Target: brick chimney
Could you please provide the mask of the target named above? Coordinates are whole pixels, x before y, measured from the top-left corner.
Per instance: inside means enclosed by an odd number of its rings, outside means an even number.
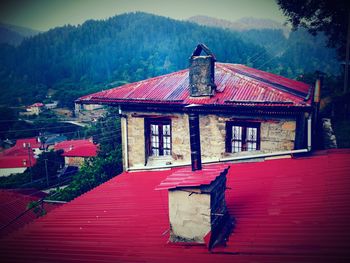
[[[203,44],[198,44],[196,48],[192,54],[190,58],[189,69],[189,78],[190,96],[193,97],[210,96],[214,96],[216,87],[215,82],[215,63],[216,59],[212,52],[210,51],[208,47]],[[202,51],[207,55],[201,55]]]
[[[228,172],[229,166],[225,164],[204,165],[202,170],[193,171],[188,167],[176,171],[161,183],[155,190],[168,189],[169,207],[170,235],[170,241],[176,243],[199,243],[206,244],[209,249],[218,244],[225,243],[226,240],[232,229],[232,220],[228,213],[225,200],[226,180],[226,176]]]

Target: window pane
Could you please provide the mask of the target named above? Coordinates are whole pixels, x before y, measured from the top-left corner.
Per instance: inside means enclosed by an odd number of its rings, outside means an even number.
[[[241,152],[242,148],[242,142],[240,141],[233,141],[232,144],[232,151],[233,153],[237,152]]]
[[[167,155],[171,155],[171,128],[170,121],[165,123],[163,122],[165,121],[159,121],[159,124],[155,119],[155,121],[151,123],[149,127],[150,131],[150,145],[149,145],[151,152],[150,154],[154,156]]]
[[[169,137],[170,133],[170,125],[163,125],[163,135],[168,135]]]
[[[257,143],[253,142],[248,142],[247,145],[248,146],[247,150],[249,151],[253,151],[257,150]]]
[[[247,141],[252,141],[256,142],[257,140],[257,128],[253,128],[249,127],[247,129]]]
[[[158,135],[158,125],[151,124],[151,134],[154,135]]]
[[[242,140],[242,127],[238,126],[232,126],[232,135],[234,140]]]

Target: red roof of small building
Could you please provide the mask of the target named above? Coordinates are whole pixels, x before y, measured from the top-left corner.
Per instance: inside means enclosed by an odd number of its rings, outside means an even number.
[[[28,108],[35,107],[42,107],[45,105],[42,103],[35,103],[29,106],[28,107]]]
[[[32,137],[34,138],[28,138],[18,139],[14,147],[19,148],[26,148],[27,150],[28,145],[31,148],[40,148],[41,144],[36,137]]]
[[[97,156],[98,146],[89,140],[70,140],[68,141],[64,141],[57,144],[54,147],[55,150],[59,150],[61,149],[65,152],[61,155],[63,156],[70,157],[93,157]]]
[[[29,158],[28,153],[27,155],[7,156],[0,156],[0,169],[5,168],[20,168],[31,167],[35,165],[36,164],[36,160],[33,155],[33,153]]]
[[[229,212],[236,220],[234,231],[230,236],[226,247],[218,247],[209,252],[205,246],[179,245],[168,243],[169,236],[168,197],[167,191],[156,191],[155,187],[178,169],[158,171],[126,172],[116,177],[70,202],[56,209],[44,217],[5,238],[0,240],[0,252],[3,262],[167,262],[339,262],[348,262],[350,258],[350,176],[350,150],[323,152],[316,156],[302,158],[271,160],[263,162],[232,164],[227,177],[226,201]]]
[[[12,221],[15,219],[27,209],[28,204],[32,201],[37,201],[42,198],[46,196],[46,194],[42,192],[35,189],[25,189],[23,190],[0,190],[0,238],[18,229],[31,222],[37,218],[36,214],[32,211],[27,212],[22,216],[17,219],[18,220]],[[44,203],[43,207],[47,213],[59,205],[54,204],[50,204]]]
[[[37,142],[36,138],[28,138],[26,139],[21,139],[17,140],[15,146],[12,147],[0,153],[0,168],[16,168],[31,167],[35,165],[36,163],[36,158],[34,158],[34,154],[32,150],[34,148],[39,148],[41,144]],[[30,145],[30,146],[29,150],[27,149],[28,145]]]
[[[232,107],[258,106],[271,107],[309,107],[311,104],[311,86],[307,84],[280,76],[237,64],[232,64],[216,63],[215,68],[215,82],[217,89],[215,96],[209,97],[190,97],[189,90],[189,74],[188,69],[183,70],[166,75],[152,78],[96,93],[81,97],[76,101],[79,103],[99,103],[103,104],[124,103],[143,103],[175,105],[185,106],[190,104],[209,105]]]

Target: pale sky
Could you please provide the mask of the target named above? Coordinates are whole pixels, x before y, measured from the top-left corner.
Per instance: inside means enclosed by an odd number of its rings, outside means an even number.
[[[39,30],[47,30],[54,27],[69,24],[75,25],[80,24],[89,19],[104,19],[119,14],[135,11],[142,11],[178,19],[183,20],[195,15],[204,15],[233,21],[242,17],[268,18],[282,22],[286,21],[274,0],[4,0],[0,1],[0,22],[28,27]]]

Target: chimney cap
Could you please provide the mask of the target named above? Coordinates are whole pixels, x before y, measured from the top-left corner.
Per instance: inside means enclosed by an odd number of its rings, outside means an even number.
[[[203,51],[215,61],[216,61],[216,57],[215,56],[212,52],[205,44],[201,43],[200,44],[199,43],[193,52],[190,58],[192,59],[193,57],[200,56],[202,51]]]
[[[171,174],[157,186],[156,186],[155,190],[172,190],[177,188],[196,187],[206,186],[211,184],[218,177],[224,174],[226,175],[230,167],[231,166],[227,164],[222,163],[218,164],[212,164],[204,165],[202,170],[191,171],[191,167],[185,167],[176,171]]]

